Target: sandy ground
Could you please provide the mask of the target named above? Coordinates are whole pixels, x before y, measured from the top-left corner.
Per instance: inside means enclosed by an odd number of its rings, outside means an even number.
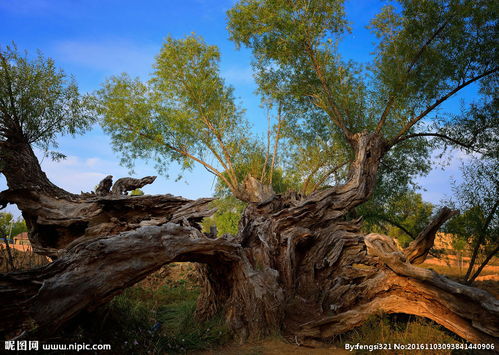
[[[448,255],[441,258],[437,258],[431,257],[426,260],[422,265],[429,266],[437,266],[450,269],[448,271],[454,271],[459,270],[458,264],[458,260],[457,256],[453,255]],[[481,271],[481,276],[477,277],[476,281],[499,281],[499,265],[494,264],[498,261],[494,259]],[[463,263],[462,268],[462,272],[463,276],[468,267],[470,258],[468,257],[463,257],[462,259]],[[445,273],[445,269],[441,270]]]
[[[198,352],[194,352],[191,354],[202,355],[289,355],[325,355],[338,354],[342,355],[347,354],[352,354],[351,352],[335,347],[312,348],[308,347],[302,347],[284,342],[278,339],[269,339],[255,343],[249,343],[241,345],[227,345],[221,348],[207,351]]]

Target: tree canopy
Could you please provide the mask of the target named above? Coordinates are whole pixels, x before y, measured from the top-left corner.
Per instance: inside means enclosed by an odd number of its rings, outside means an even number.
[[[410,236],[427,220],[431,208],[408,190],[413,176],[429,168],[427,137],[441,138],[485,155],[493,144],[476,136],[477,129],[491,125],[493,111],[482,105],[484,101],[464,102],[462,113],[446,114],[441,104],[466,87],[494,102],[495,91],[492,83],[497,74],[494,37],[497,25],[493,1],[443,0],[402,0],[384,8],[369,25],[379,38],[372,62],[362,65],[342,58],[338,44],[350,34],[342,1],[298,0],[241,0],[228,12],[229,32],[235,43],[253,50],[256,78],[267,115],[268,134],[263,138],[252,135],[242,109],[235,103],[233,89],[225,83],[219,71],[220,51],[193,34],[181,39],[166,38],[149,80],[143,81],[124,74],[109,78],[93,100],[115,147],[130,165],[135,158],[154,158],[162,171],[173,161],[188,169],[197,162],[219,178],[218,192],[223,195],[229,190],[233,196],[215,203],[226,216],[216,216],[226,230],[235,230],[237,212],[241,212],[236,235],[216,238],[201,231],[199,223],[214,213],[211,197],[192,200],[170,195],[123,196],[123,180],[109,189],[111,176],[105,177],[96,194],[69,194],[51,183],[41,169],[27,136],[44,122],[43,111],[34,115],[34,128],[19,129],[22,115],[14,116],[14,130],[9,125],[16,110],[2,112],[5,138],[0,144],[0,158],[5,159],[8,190],[0,192],[0,205],[16,202],[30,228],[29,236],[35,251],[58,259],[47,267],[1,276],[0,331],[11,334],[49,334],[86,309],[94,309],[169,262],[199,262],[202,285],[195,316],[202,321],[221,312],[237,340],[258,339],[278,332],[304,345],[327,341],[358,326],[374,314],[400,312],[431,318],[472,343],[493,344],[499,333],[497,321],[499,307],[492,295],[446,278],[431,270],[416,266],[424,261],[433,245],[436,231],[458,211],[443,207],[406,248],[399,247],[392,237],[378,233],[363,233],[360,213],[370,198],[393,215],[395,223],[402,224]],[[23,96],[11,84],[11,75],[17,68],[4,59],[8,103]],[[463,117],[468,114],[486,118],[478,126]],[[71,102],[63,102],[61,108],[71,107]]]
[[[269,129],[266,142],[251,136],[243,110],[236,105],[232,88],[224,83],[219,71],[220,54],[216,47],[207,44],[198,36],[190,35],[182,39],[167,38],[157,58],[151,78],[144,83],[125,74],[110,78],[98,93],[104,128],[112,135],[114,147],[123,153],[125,161],[130,163],[136,158],[154,158],[162,171],[171,160],[189,169],[195,161],[215,175],[235,196],[248,174],[277,191],[274,174],[278,172],[285,187],[310,193],[330,184],[344,181],[353,152],[352,139],[357,132],[370,131],[384,137],[388,152],[383,159],[380,182],[402,193],[414,176],[428,172],[430,150],[425,137],[441,138],[447,143],[478,151],[491,140],[477,137],[477,121],[483,122],[480,127],[494,127],[494,110],[482,102],[496,102],[495,88],[491,83],[497,79],[497,67],[495,2],[460,0],[397,1],[385,6],[368,25],[378,39],[372,62],[363,65],[342,58],[338,44],[347,39],[350,31],[342,1],[277,1],[241,0],[228,11],[228,31],[236,45],[250,48],[254,56],[253,64],[259,94],[268,112]],[[465,103],[461,113],[435,113],[447,99],[470,85],[479,89],[477,94],[481,101]],[[470,111],[478,119],[470,119]]]
[[[39,52],[35,58],[28,57],[27,53],[20,53],[14,44],[0,49],[0,146],[10,141],[21,140],[47,151],[52,146],[57,146],[56,137],[60,134],[78,134],[90,127],[95,120],[95,116],[91,109],[89,97],[80,95],[76,84],[73,78],[69,77],[61,70],[57,69],[52,59],[46,58]],[[58,153],[53,157],[61,157],[62,155]]]
[[[184,170],[190,168],[195,161],[202,164],[206,169],[220,178],[234,191],[238,186],[234,166],[238,162],[251,146],[251,140],[247,137],[248,125],[243,117],[241,109],[234,104],[233,89],[220,78],[218,65],[221,55],[216,47],[208,45],[197,36],[189,36],[179,40],[168,37],[157,59],[152,77],[146,84],[125,74],[110,78],[98,93],[104,118],[104,127],[111,135],[114,147],[125,154],[125,160],[131,163],[137,158],[154,158],[162,171],[169,161],[178,162]],[[208,163],[213,156],[217,164]]]

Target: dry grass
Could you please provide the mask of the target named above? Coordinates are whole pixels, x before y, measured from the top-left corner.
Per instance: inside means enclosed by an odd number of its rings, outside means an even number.
[[[344,349],[345,344],[376,344],[380,343],[401,344],[439,344],[458,343],[464,341],[434,322],[418,317],[399,314],[393,315],[380,315],[372,318],[365,324],[343,335],[330,340],[327,348],[313,350],[287,343],[283,339],[269,338],[257,343],[239,345],[229,342],[229,335],[220,317],[203,324],[196,323],[193,316],[196,300],[199,294],[199,287],[194,263],[176,263],[165,266],[115,298],[108,306],[89,316],[76,319],[70,328],[59,335],[60,339],[82,342],[111,343],[115,351],[121,352],[143,354],[184,353],[213,354],[307,354],[346,353]],[[26,252],[11,250],[16,268],[22,270],[48,264],[47,258],[37,255],[30,251]],[[463,273],[459,267],[442,262],[421,265],[460,281]],[[497,297],[499,296],[499,282],[492,280],[474,282],[474,286],[485,289]],[[7,255],[5,249],[0,249],[0,272],[7,272]],[[352,353],[373,353],[388,354],[394,351],[357,351]],[[406,354],[431,354],[436,352],[412,350]],[[495,275],[494,268],[484,270],[484,275]],[[450,351],[439,351],[438,354],[450,354]]]
[[[10,265],[9,260],[8,253],[4,243],[0,244],[0,272],[4,272],[17,271],[27,270],[42,266],[47,264],[51,261],[47,257],[39,255],[33,252],[31,248],[24,251],[17,250],[13,248],[10,249],[12,255],[14,270],[12,270],[12,266]]]
[[[380,314],[381,315],[371,317],[369,321],[365,323],[361,326],[335,339],[335,343],[343,348],[345,344],[363,344],[367,345],[372,344],[405,344],[450,344],[463,343],[462,339],[449,332],[444,328],[430,320],[414,316],[399,314],[386,315]],[[388,350],[374,351],[364,350],[366,351],[357,350],[355,354],[388,354],[392,353],[403,354],[431,354],[437,352],[434,350],[408,350],[404,351],[400,350],[396,352]],[[441,350],[437,354],[451,354],[451,350],[445,351]]]
[[[497,298],[499,298],[499,274],[495,271],[496,265],[492,265],[484,268],[479,278],[473,282],[472,286],[480,288],[486,290]],[[454,280],[459,282],[463,282],[465,272],[467,268],[464,268],[465,271],[457,266],[451,264],[450,266],[444,263],[439,264],[433,263],[428,263],[426,262],[419,266],[431,269]]]

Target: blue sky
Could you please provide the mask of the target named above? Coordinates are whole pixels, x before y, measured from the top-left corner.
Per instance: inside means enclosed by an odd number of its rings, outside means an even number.
[[[232,0],[147,0],[141,1],[119,0],[0,0],[0,45],[4,46],[14,41],[19,49],[34,53],[39,48],[45,55],[53,58],[58,66],[74,76],[83,92],[93,92],[109,76],[123,72],[146,78],[165,37],[169,35],[179,38],[193,32],[204,37],[207,43],[219,46],[221,53],[221,73],[228,83],[235,87],[235,93],[247,111],[247,116],[257,129],[265,124],[265,114],[259,107],[259,98],[253,94],[256,88],[252,76],[250,51],[244,49],[236,50],[235,45],[229,41],[226,29],[225,12],[236,2]],[[119,156],[112,151],[109,138],[96,126],[91,132],[79,137],[61,137],[59,150],[68,156],[66,160],[56,163],[46,158],[41,160],[42,167],[52,181],[71,192],[90,191],[105,176],[111,174],[116,178],[129,175],[127,169],[119,166]],[[368,61],[373,50],[374,39],[365,26],[383,5],[381,1],[351,0],[346,3],[347,12],[354,32],[339,46],[345,57],[361,62]],[[190,198],[196,198],[211,195],[214,182],[213,177],[202,168],[196,168],[181,181],[175,182],[177,169],[172,165],[170,178],[160,176],[154,184],[144,188],[145,193],[170,193]],[[467,158],[458,152],[451,156],[450,165],[444,170],[437,168],[418,182],[428,191],[422,191],[424,199],[437,204],[446,194],[450,195],[449,181],[451,177],[459,177],[460,159]],[[134,170],[137,176],[156,175],[152,165],[140,161]],[[0,176],[0,189],[6,188],[5,181]],[[15,207],[8,207],[8,211],[15,212]]]

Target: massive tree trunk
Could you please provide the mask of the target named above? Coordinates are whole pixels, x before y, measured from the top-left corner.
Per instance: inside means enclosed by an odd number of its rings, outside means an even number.
[[[96,307],[166,263],[177,261],[194,261],[202,264],[203,290],[198,302],[197,315],[201,320],[222,311],[235,336],[241,339],[261,337],[276,331],[293,337],[294,341],[324,340],[361,324],[372,314],[381,311],[413,314],[430,318],[471,342],[495,342],[499,334],[499,302],[487,292],[459,284],[414,264],[422,262],[433,242],[435,231],[455,212],[444,209],[406,250],[400,250],[391,238],[377,234],[363,235],[360,231],[361,220],[352,218],[352,210],[369,198],[375,185],[378,165],[387,148],[383,140],[375,134],[359,133],[352,138],[355,157],[346,183],[305,196],[293,193],[270,196],[266,193],[264,201],[250,203],[244,212],[237,236],[212,239],[200,231],[197,222],[211,213],[208,206],[209,199],[191,201],[169,195],[133,197],[123,196],[86,196],[61,193],[52,196],[43,188],[32,189],[9,182],[10,189],[0,195],[0,202],[14,202],[20,207],[31,228],[30,237],[37,250],[58,259],[43,268],[0,276],[0,331],[8,338],[23,332],[51,332],[82,310]]]

